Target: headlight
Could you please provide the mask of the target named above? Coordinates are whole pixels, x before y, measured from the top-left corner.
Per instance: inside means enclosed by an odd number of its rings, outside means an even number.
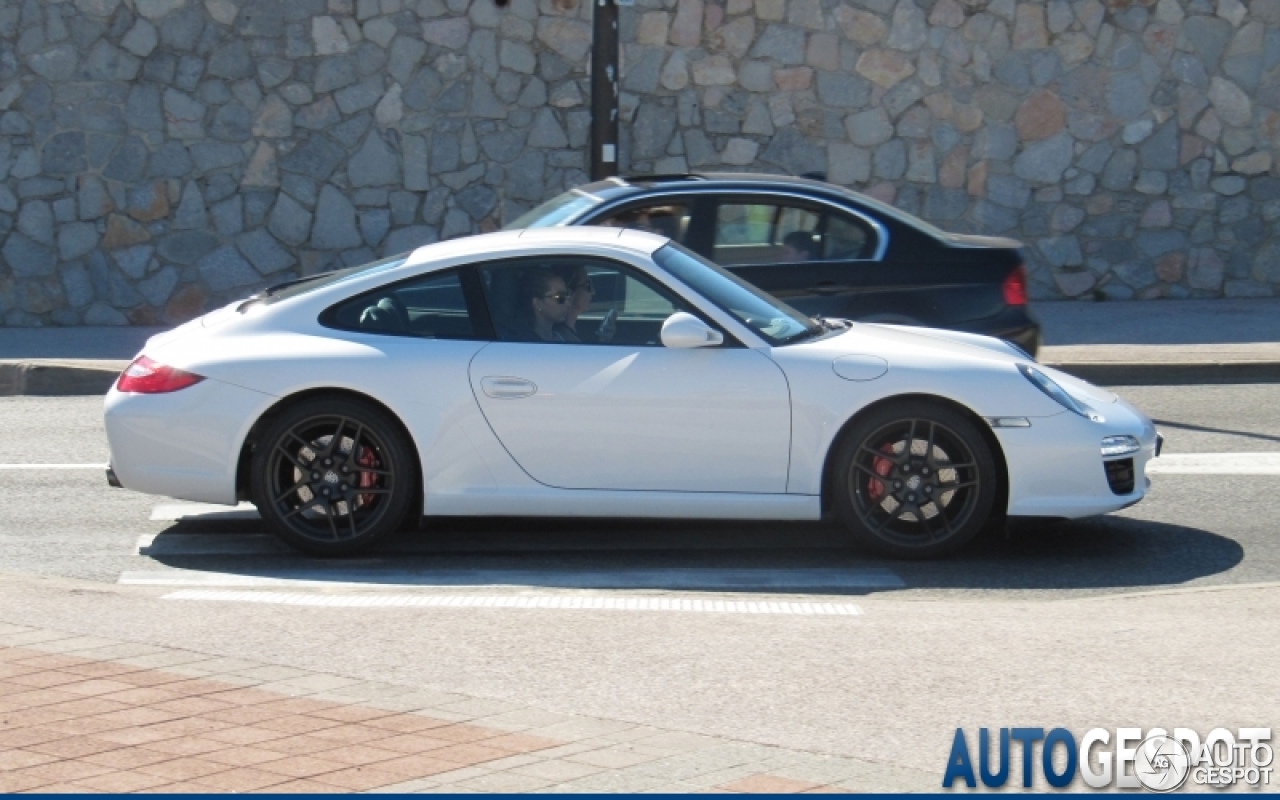
[[[1136,452],[1142,447],[1136,437],[1128,435],[1105,436],[1101,442],[1101,456],[1107,458],[1125,455]]]
[[[1048,396],[1068,410],[1087,418],[1092,418],[1088,410],[1072,397],[1054,381],[1044,374],[1030,365],[1018,364],[1018,369],[1027,379]]]

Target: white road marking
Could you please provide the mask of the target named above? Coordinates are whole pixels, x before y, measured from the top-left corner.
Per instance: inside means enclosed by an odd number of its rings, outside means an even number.
[[[276,575],[251,575],[221,572],[185,570],[126,571],[119,576],[119,585],[255,588],[403,589],[412,588],[494,588],[499,587],[576,589],[722,591],[832,591],[905,588],[903,579],[888,569],[785,569],[683,568],[675,567],[604,570],[543,569],[535,570],[469,569],[398,571],[382,569],[318,568],[276,571]]]
[[[345,595],[187,589],[165,594],[163,600],[193,600],[315,607],[483,608],[630,611],[821,616],[857,616],[863,613],[860,607],[852,603],[827,602],[749,601],[691,598],[649,597],[539,596],[447,595],[394,594]]]
[[[235,506],[191,503],[171,504],[163,504],[155,506],[150,517],[151,521],[176,521],[189,519],[207,521],[242,520],[253,520],[261,518],[254,504],[245,502]]]
[[[69,463],[71,464],[0,464],[0,470],[104,470],[109,466],[105,463],[97,464]]]
[[[1150,475],[1177,474],[1222,475],[1280,475],[1280,453],[1270,452],[1244,452],[1240,453],[1167,453],[1147,463],[1146,473]]]

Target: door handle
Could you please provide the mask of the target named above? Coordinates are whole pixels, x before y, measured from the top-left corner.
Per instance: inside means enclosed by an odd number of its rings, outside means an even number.
[[[495,399],[516,399],[530,396],[536,393],[538,387],[532,382],[524,379],[513,377],[485,377],[480,382],[482,391],[488,396]]]
[[[842,287],[833,281],[823,281],[810,288],[809,291],[820,295],[830,295],[840,292]]]

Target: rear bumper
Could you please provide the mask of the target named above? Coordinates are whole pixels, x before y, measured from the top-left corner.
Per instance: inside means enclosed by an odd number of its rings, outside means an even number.
[[[146,493],[202,502],[234,505],[236,501],[236,474],[241,447],[251,425],[274,400],[270,396],[210,379],[185,389],[165,394],[125,394],[112,387],[105,400],[104,421],[111,454],[106,478],[111,485]]]

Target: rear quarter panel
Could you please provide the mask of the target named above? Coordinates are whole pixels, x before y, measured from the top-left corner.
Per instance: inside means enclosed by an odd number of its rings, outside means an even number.
[[[268,332],[245,329],[200,339],[175,342],[159,348],[157,355],[165,363],[262,394],[265,400],[243,429],[246,435],[251,424],[283,400],[306,392],[340,390],[368,396],[385,406],[402,422],[420,456],[425,495],[468,487],[493,485],[495,471],[510,473],[512,466],[478,411],[468,377],[469,360],[488,342],[412,338],[331,330],[318,327],[312,332]]]

